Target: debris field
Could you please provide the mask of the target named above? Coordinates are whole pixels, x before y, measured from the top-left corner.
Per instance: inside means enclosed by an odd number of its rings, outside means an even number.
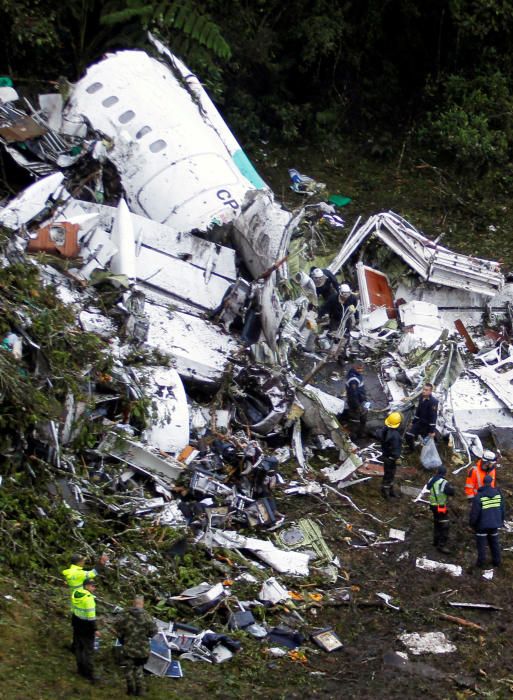
[[[99,584],[98,603],[107,634],[98,655],[111,668],[109,624],[134,591],[144,591],[159,626],[146,669],[173,693],[206,691],[224,698],[223,682],[245,672],[256,697],[338,697],[343,688],[359,698],[412,696],[413,690],[434,697],[507,697],[513,687],[506,659],[511,653],[512,620],[509,603],[513,522],[501,532],[504,564],[488,581],[472,570],[475,555],[463,485],[467,469],[487,446],[499,454],[498,483],[508,502],[513,441],[513,283],[499,263],[452,252],[391,210],[346,226],[348,199],[292,168],[289,173],[297,206],[292,211],[278,203],[227,127],[196,76],[154,36],[154,52],[120,51],[91,66],[67,94],[41,94],[37,108],[12,87],[0,87],[0,140],[5,150],[34,182],[1,206],[0,302],[2,309],[0,368],[2,410],[0,528],[4,539],[3,570],[38,569],[34,586],[55,586],[54,604],[65,624],[66,600],[56,581],[60,562],[78,548],[93,557],[105,551],[110,558]],[[383,502],[378,491],[384,474],[379,434],[388,413],[400,411],[406,429],[425,383],[432,382],[438,402],[437,447],[458,492],[451,509],[451,554],[442,557],[431,545],[431,520],[425,486],[432,474],[414,453],[403,458],[396,475],[402,498]],[[355,296],[356,306],[336,322],[318,312],[323,302],[311,277],[334,239],[339,247],[326,269]],[[370,406],[364,437],[354,437],[346,406],[345,377],[357,357],[364,365]],[[6,614],[17,603],[3,595]]]

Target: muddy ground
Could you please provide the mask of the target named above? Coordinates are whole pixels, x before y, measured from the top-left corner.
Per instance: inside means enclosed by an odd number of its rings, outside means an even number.
[[[432,522],[428,505],[414,503],[409,495],[383,502],[378,476],[343,490],[360,510],[332,492],[324,501],[317,497],[277,495],[278,509],[287,515],[287,523],[307,516],[319,523],[328,544],[341,561],[338,583],[329,584],[313,571],[308,579],[277,576],[288,588],[304,595],[317,591],[324,597],[317,603],[296,602],[296,609],[303,621],[280,606],[261,614],[269,624],[288,624],[308,635],[317,628],[333,627],[345,646],[342,650],[329,654],[306,641],[304,662],[267,657],[264,650],[269,644],[257,642],[241,632],[237,634],[244,648],[232,661],[219,666],[183,661],[184,678],[177,680],[149,678],[149,698],[215,697],[310,698],[337,698],[347,694],[359,699],[436,698],[508,698],[513,694],[513,675],[509,669],[513,651],[513,614],[510,607],[513,553],[504,551],[504,563],[491,582],[472,569],[475,559],[474,538],[467,526],[468,506],[463,491],[465,471],[448,477],[457,489],[457,496],[450,503],[450,555],[441,555],[431,546]],[[73,656],[68,652],[69,631],[64,592],[55,579],[44,586],[15,579],[4,571],[0,579],[0,658],[4,696],[10,700],[64,698],[72,694],[81,698],[112,698],[123,692],[123,681],[113,656],[108,607],[101,605],[103,638],[98,661],[103,673],[102,685],[92,687],[75,675]],[[407,672],[386,664],[385,657],[391,651],[407,651],[397,637],[403,632],[442,631],[456,647],[456,652],[440,655],[409,656],[414,665]],[[172,617],[223,632],[228,612],[222,608],[198,618],[187,606],[178,606]],[[421,488],[430,476],[421,466],[415,453],[398,468],[397,484]],[[460,577],[421,571],[414,565],[417,556],[461,565],[465,573]],[[323,449],[311,457],[311,478],[322,479],[318,469],[337,462],[337,451]],[[510,464],[502,464],[497,479],[508,501],[513,502],[513,481]],[[352,601],[333,605],[326,604],[326,590],[346,587]],[[465,610],[449,607],[450,602],[488,603],[500,607],[500,611]],[[242,599],[255,598],[260,585],[234,583],[232,593]],[[234,578],[241,570],[252,570],[251,562],[224,562],[226,578]],[[389,543],[389,527],[406,530],[406,541]],[[458,616],[481,627],[473,629],[439,617],[444,614]],[[383,605],[377,595],[380,591],[391,595],[398,612]],[[98,588],[100,598],[117,602],[106,582]],[[502,532],[503,549],[513,548],[513,533]],[[282,469],[285,476],[293,479],[296,466],[291,462]],[[223,577],[212,564],[210,581]],[[263,581],[271,572],[253,570]],[[176,568],[184,563],[178,558]],[[15,601],[4,598],[11,594]]]

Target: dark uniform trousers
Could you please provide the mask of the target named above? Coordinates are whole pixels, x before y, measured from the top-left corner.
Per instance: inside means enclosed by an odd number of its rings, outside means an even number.
[[[493,567],[501,565],[501,554],[499,540],[498,528],[488,528],[476,531],[477,561],[477,567],[484,567],[486,561],[487,551],[487,547],[489,546],[491,554]]]
[[[433,524],[434,528],[433,533],[433,545],[436,547],[445,547],[448,541],[449,529],[449,521],[448,512],[439,512],[437,505],[430,505],[433,516]]]
[[[391,457],[384,457],[383,460],[384,467],[383,482],[383,487],[388,488],[392,485],[395,477],[396,469],[396,459]]]
[[[73,614],[72,622],[73,630],[74,648],[77,664],[78,673],[88,679],[94,680],[94,648],[95,632],[96,626],[94,621],[82,620]]]

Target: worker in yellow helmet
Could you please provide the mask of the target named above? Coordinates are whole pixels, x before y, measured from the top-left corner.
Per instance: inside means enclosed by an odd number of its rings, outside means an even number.
[[[385,419],[381,437],[381,443],[384,468],[383,480],[381,490],[382,497],[386,499],[400,495],[394,490],[394,481],[398,459],[400,458],[402,445],[402,436],[399,430],[402,420],[402,415],[398,412],[392,412]]]

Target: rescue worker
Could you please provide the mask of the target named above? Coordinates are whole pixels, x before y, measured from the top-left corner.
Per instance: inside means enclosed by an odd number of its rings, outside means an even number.
[[[353,320],[359,321],[359,315],[357,309],[358,300],[348,284],[340,284],[338,293],[334,293],[320,306],[318,314],[319,318],[325,315],[329,315],[330,321],[330,329],[333,330],[338,328],[344,316],[346,319],[344,333],[347,336],[353,327]]]
[[[99,574],[96,568],[89,570],[83,570],[87,559],[84,555],[76,553],[72,555],[70,567],[61,572],[65,578],[71,596],[75,590],[81,587],[86,579],[93,579]],[[106,554],[102,554],[99,560],[99,568],[104,566],[108,561],[108,557]]]
[[[60,572],[64,575],[70,595],[70,600],[74,591],[81,588],[86,579],[93,579],[99,574],[96,568],[89,570],[84,570],[86,558],[83,554],[77,553],[72,555],[70,567]],[[75,653],[76,639],[75,628],[73,625],[73,615],[72,617],[72,637],[71,652]],[[102,554],[99,560],[98,567],[99,569],[104,566],[108,561],[108,555]]]
[[[80,587],[74,590],[71,597],[72,607],[72,622],[74,633],[75,646],[74,650],[77,662],[78,673],[93,683],[99,680],[94,671],[94,647],[95,637],[100,637],[96,624],[96,605],[94,593],[96,587],[93,579],[85,579]]]
[[[504,525],[505,509],[504,499],[500,491],[493,486],[493,478],[491,474],[485,474],[483,484],[478,490],[472,501],[469,522],[475,532],[477,552],[477,558],[476,567],[485,568],[487,543],[491,553],[492,567],[498,567],[501,563],[501,556],[498,529]]]
[[[476,460],[476,464],[471,467],[468,472],[465,484],[465,492],[467,499],[473,499],[476,495],[478,491],[484,484],[484,479],[487,474],[491,475],[492,480],[491,484],[494,489],[496,485],[496,454],[489,450],[484,450],[482,458]]]
[[[339,284],[335,276],[331,271],[327,269],[313,268],[310,273],[310,275],[315,284],[317,296],[323,298],[325,302],[333,294],[337,294],[339,289]]]
[[[399,428],[403,419],[399,412],[391,412],[384,421],[385,425],[382,431],[381,440],[381,444],[384,467],[384,471],[381,491],[381,495],[386,499],[400,496],[395,492],[393,484],[396,472],[397,462],[401,455],[402,437]]]
[[[447,497],[455,495],[455,488],[444,478],[446,474],[446,469],[443,465],[438,468],[436,475],[433,476],[428,483],[430,505],[434,520],[433,521],[434,528],[433,535],[433,544],[439,552],[447,554],[451,551],[447,547],[449,528],[449,521],[447,505]]]
[[[368,411],[370,407],[370,403],[367,398],[366,390],[363,375],[365,366],[362,360],[355,360],[352,367],[346,375],[346,393],[348,416],[350,423],[358,423],[358,427],[353,435],[356,439],[364,437],[365,434]]]
[[[145,692],[144,683],[144,666],[148,660],[150,652],[150,639],[159,631],[152,617],[144,608],[144,598],[141,594],[133,598],[133,606],[125,611],[115,623],[115,629],[123,648],[123,659],[128,695],[143,696]]]
[[[425,383],[412,422],[405,436],[408,447],[412,452],[414,449],[415,437],[420,436],[423,438],[430,437],[435,438],[438,407],[438,401],[432,394],[434,386],[430,383]]]

